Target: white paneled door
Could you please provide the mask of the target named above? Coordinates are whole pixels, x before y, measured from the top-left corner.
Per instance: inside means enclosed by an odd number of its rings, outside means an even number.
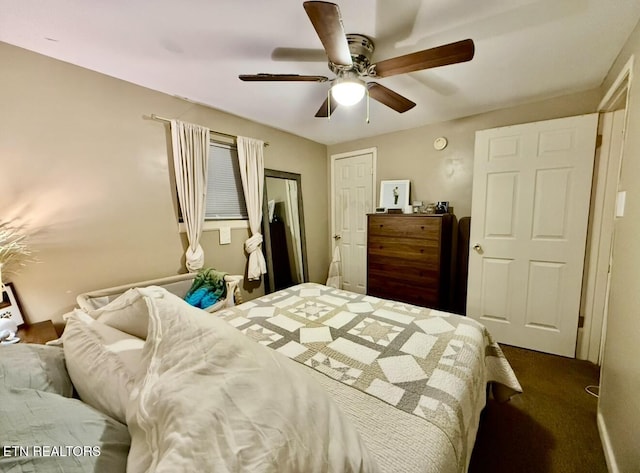
[[[367,214],[372,212],[375,198],[374,182],[375,150],[371,149],[332,156],[332,223],[334,247],[339,246],[341,254],[344,289],[362,294],[366,293],[366,278]]]
[[[467,315],[482,322],[500,343],[571,357],[575,354],[592,177],[598,118],[597,114],[579,116],[480,131],[476,133],[471,223]]]

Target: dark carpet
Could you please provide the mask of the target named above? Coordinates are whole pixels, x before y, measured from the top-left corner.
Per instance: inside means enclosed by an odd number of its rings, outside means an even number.
[[[535,473],[606,473],[607,469],[596,423],[597,398],[586,392],[585,386],[598,385],[599,367],[589,362],[572,359],[501,345],[525,392],[513,397],[508,403],[499,403],[490,398],[481,418],[480,426],[469,469],[470,473],[530,472]]]

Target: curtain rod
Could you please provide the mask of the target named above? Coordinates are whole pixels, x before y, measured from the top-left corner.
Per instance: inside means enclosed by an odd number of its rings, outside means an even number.
[[[216,131],[211,129],[209,129],[210,132],[217,135],[222,136],[229,137],[227,138],[237,139],[237,135],[234,135]],[[161,117],[155,114],[150,114],[150,118],[154,120],[170,123],[171,121],[172,120],[164,117]],[[264,147],[269,146],[269,142],[264,142]]]

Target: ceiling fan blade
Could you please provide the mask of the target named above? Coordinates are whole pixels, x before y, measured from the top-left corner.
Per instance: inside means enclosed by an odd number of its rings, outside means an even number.
[[[338,106],[338,103],[334,100],[329,101],[329,97],[327,97],[321,106],[316,113],[314,117],[321,118],[326,118],[330,116],[335,110]],[[329,103],[330,102],[331,108],[329,111]]]
[[[240,80],[245,81],[295,81],[318,82],[324,82],[328,80],[328,78],[324,76],[307,75],[289,74],[276,74],[260,73],[253,75],[239,75]]]
[[[352,60],[339,9],[337,5],[332,3],[321,1],[305,1],[303,6],[319,37],[330,61],[336,65],[351,66]]]
[[[388,88],[376,83],[368,83],[367,85],[370,97],[379,102],[391,108],[400,113],[404,113],[414,107],[416,104],[410,100],[395,92]]]
[[[381,61],[375,65],[376,77],[384,77],[452,64],[469,61],[473,58],[475,50],[474,42],[470,39],[460,41],[456,42]]]

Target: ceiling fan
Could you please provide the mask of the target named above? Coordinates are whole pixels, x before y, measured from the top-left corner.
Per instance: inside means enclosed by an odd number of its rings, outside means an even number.
[[[327,66],[336,75],[326,99],[314,116],[329,118],[338,105],[351,105],[361,101],[366,91],[370,97],[400,113],[404,113],[414,107],[415,103],[390,89],[375,82],[365,82],[364,78],[380,78],[468,61],[473,58],[475,49],[473,41],[468,39],[388,59],[372,64],[371,59],[374,49],[374,42],[363,34],[345,34],[338,4],[321,1],[305,1],[303,6],[321,41],[329,61]],[[280,74],[259,73],[252,75],[238,75],[242,81],[295,81],[324,82],[329,81],[329,77],[314,75]]]

